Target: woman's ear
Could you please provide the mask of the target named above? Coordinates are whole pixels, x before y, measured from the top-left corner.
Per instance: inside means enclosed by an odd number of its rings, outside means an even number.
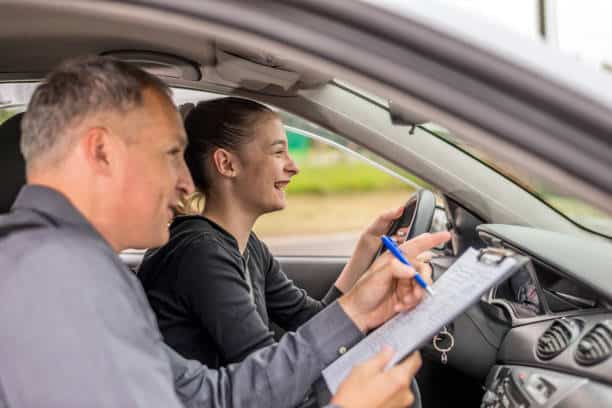
[[[217,148],[214,152],[212,156],[213,162],[214,167],[219,174],[223,176],[232,178],[236,176],[238,164],[237,156],[227,150],[222,148]]]

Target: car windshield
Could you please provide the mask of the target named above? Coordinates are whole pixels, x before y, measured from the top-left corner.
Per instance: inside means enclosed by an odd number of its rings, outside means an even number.
[[[596,2],[586,7],[582,3],[567,1],[549,2],[530,0],[505,4],[481,0],[459,2],[451,0],[439,0],[440,5],[449,8],[465,17],[470,16],[476,17],[478,21],[492,23],[523,38],[539,42],[543,41],[549,45],[585,64],[597,67],[605,72],[612,72],[610,61],[610,49],[606,42],[608,30],[605,19],[610,6],[605,2]],[[596,233],[612,237],[612,217],[592,206],[580,198],[568,193],[560,180],[558,184],[554,185],[511,165],[498,161],[481,149],[470,145],[439,126],[430,124],[425,126],[429,130],[455,146],[471,155],[530,192],[551,207],[580,226]],[[405,1],[397,0],[363,0],[380,7],[387,8],[401,14],[410,10]],[[453,26],[460,33],[468,32],[465,27]],[[572,78],[564,78],[568,81]]]
[[[428,130],[492,168],[517,184],[575,223],[591,231],[607,236],[612,238],[612,216],[598,210],[580,198],[565,191],[562,184],[552,184],[532,174],[523,171],[515,166],[501,161],[489,155],[483,150],[468,143],[458,138],[447,130],[437,125],[429,123],[423,126]]]

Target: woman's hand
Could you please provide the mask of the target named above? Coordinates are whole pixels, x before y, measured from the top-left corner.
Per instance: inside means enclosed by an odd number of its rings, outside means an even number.
[[[399,208],[387,211],[378,216],[366,229],[361,235],[351,257],[334,285],[343,293],[346,293],[364,273],[370,265],[375,255],[381,244],[380,237],[387,233],[393,222],[400,217],[404,209],[404,205]],[[409,228],[399,228],[397,232],[392,238],[399,243],[403,243],[408,232]]]

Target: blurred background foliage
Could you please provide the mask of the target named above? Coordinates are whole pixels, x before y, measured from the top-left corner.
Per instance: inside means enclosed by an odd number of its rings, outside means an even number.
[[[17,110],[7,109],[1,109],[0,107],[0,124],[1,124],[8,119],[18,112]]]

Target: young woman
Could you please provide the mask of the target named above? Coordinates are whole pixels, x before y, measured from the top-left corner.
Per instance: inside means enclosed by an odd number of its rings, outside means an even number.
[[[265,106],[250,100],[228,97],[199,103],[186,117],[185,124],[189,142],[185,157],[198,192],[204,196],[204,208],[176,218],[170,227],[170,240],[165,246],[148,252],[140,268],[139,274],[166,342],[185,357],[196,359],[212,368],[240,361],[253,351],[275,342],[270,326],[271,320],[285,330],[294,330],[345,292],[349,290],[367,268],[380,244],[380,237],[401,213],[402,208],[384,213],[361,235],[353,255],[322,301],[312,299],[283,273],[279,263],[251,229],[261,215],[282,209],[286,206],[285,189],[294,175],[300,171],[289,155],[284,128],[277,114]]]

